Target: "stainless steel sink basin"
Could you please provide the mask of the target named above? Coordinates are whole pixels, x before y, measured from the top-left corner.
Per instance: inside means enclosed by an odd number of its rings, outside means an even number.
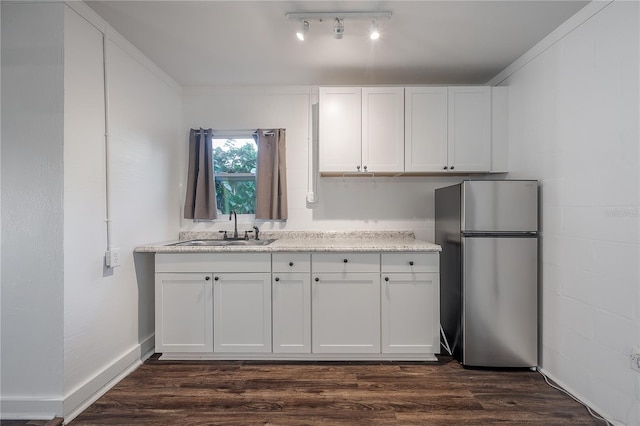
[[[197,239],[193,240],[189,240],[177,242],[178,243],[168,244],[171,246],[190,246],[194,247],[199,246],[263,246],[268,245],[275,241],[275,239],[263,239],[259,240],[249,239],[251,240],[240,239],[236,240],[232,239],[223,240],[213,239]]]

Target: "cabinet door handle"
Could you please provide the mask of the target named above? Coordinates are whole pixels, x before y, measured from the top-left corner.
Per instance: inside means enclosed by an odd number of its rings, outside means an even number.
[[[389,281],[389,277],[385,277],[384,279],[387,283]]]
[[[409,263],[410,266],[413,266],[414,264],[413,260],[412,262],[411,260]]]
[[[448,166],[444,166],[443,168],[444,170],[448,170]]]
[[[213,278],[215,279],[213,280],[218,281],[219,279],[219,277],[217,276]]]
[[[319,280],[319,277],[315,277],[315,281],[318,282],[319,282],[320,278]]]
[[[210,279],[210,276],[206,276],[205,279],[207,281],[211,280]]]
[[[346,259],[343,259],[343,262],[346,263],[348,262],[348,259],[344,258]]]
[[[275,277],[275,281],[277,282],[281,279],[279,277]]]
[[[452,166],[450,168],[451,170],[455,170],[453,169],[456,167]]]
[[[365,164],[364,169],[366,171],[367,171],[367,167]]]
[[[359,165],[358,164],[357,169],[359,172],[361,167]]]
[[[293,262],[289,262],[289,266],[291,267],[295,264]]]

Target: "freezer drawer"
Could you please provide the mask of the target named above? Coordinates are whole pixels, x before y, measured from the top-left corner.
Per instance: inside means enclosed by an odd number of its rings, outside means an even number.
[[[534,232],[538,230],[538,215],[537,200],[538,194],[537,181],[521,181],[463,181],[461,194],[462,208],[461,228],[462,232],[476,231],[483,232]]]
[[[537,238],[477,238],[462,238],[463,269],[462,298],[463,345],[462,364],[472,366],[499,367],[530,367],[537,366],[537,309],[538,291],[537,264],[538,242]]]

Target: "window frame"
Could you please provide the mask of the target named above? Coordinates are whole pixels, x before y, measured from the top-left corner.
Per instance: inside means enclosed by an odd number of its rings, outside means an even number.
[[[229,130],[225,131],[213,131],[212,144],[214,140],[244,139],[248,139],[252,140],[256,147],[256,153],[258,148],[254,136],[256,130]],[[226,180],[247,181],[251,180],[256,181],[257,177],[256,173],[217,173],[213,169],[214,183],[218,176],[226,177]],[[237,214],[237,219],[238,223],[254,222],[259,221],[255,217],[255,204],[254,207],[254,214],[249,213]],[[215,222],[225,222],[231,220],[227,217],[228,213],[220,213],[217,218],[212,221]],[[257,166],[257,157],[256,159],[256,168]]]

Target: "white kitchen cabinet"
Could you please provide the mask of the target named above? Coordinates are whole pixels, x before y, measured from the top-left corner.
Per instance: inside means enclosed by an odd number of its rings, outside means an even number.
[[[447,164],[443,166],[444,170],[455,172],[489,172],[491,168],[491,88],[486,86],[479,86],[459,87],[448,87],[448,139]]]
[[[435,253],[383,253],[381,257],[382,282],[381,309],[381,329],[382,353],[419,353],[432,354],[439,353],[439,326],[440,322],[439,311],[439,255]]]
[[[379,255],[371,253],[323,253],[312,255],[312,352],[317,353],[380,353],[380,290]]]
[[[362,91],[362,170],[373,172],[404,172],[404,89],[400,87],[364,87]]]
[[[215,273],[214,278],[214,328],[214,352],[271,352],[271,273]]]
[[[451,172],[455,173],[488,172],[492,169],[492,93],[490,87],[480,86],[455,86],[451,87],[409,87],[405,89],[405,154],[405,172]]]
[[[271,352],[271,255],[266,253],[160,253],[155,256],[156,280],[156,337],[156,351],[168,353],[175,352]]]
[[[380,275],[375,273],[324,274],[313,274],[312,291],[312,349],[314,353],[380,353]]]
[[[360,87],[320,87],[319,92],[319,171],[324,172],[355,172],[361,167],[362,119],[362,95]]]
[[[213,352],[213,314],[212,291],[212,275],[204,273],[157,273],[155,278],[155,325],[156,329],[155,340],[155,352]]]
[[[491,139],[492,143],[491,156],[491,173],[504,173],[508,172],[508,167],[509,117],[509,88],[501,86],[499,87],[492,87],[492,116]]]
[[[447,108],[448,96],[446,87],[406,87],[405,92],[405,172],[441,172],[447,163],[448,147],[447,133],[448,129],[447,114]]]
[[[381,319],[382,353],[439,353],[439,300],[438,295],[439,275],[434,273],[421,273],[407,274],[383,273],[382,290]]]
[[[156,253],[156,351],[176,360],[193,356],[217,359],[367,359],[432,359],[439,349],[439,257],[437,253],[413,252],[312,252],[283,253]]]
[[[280,253],[273,254],[272,265],[273,270],[272,291],[272,327],[273,353],[311,353],[311,295],[310,272],[310,253]]]
[[[319,89],[319,140],[320,151],[319,172],[404,172],[404,89],[396,87],[324,87]]]

